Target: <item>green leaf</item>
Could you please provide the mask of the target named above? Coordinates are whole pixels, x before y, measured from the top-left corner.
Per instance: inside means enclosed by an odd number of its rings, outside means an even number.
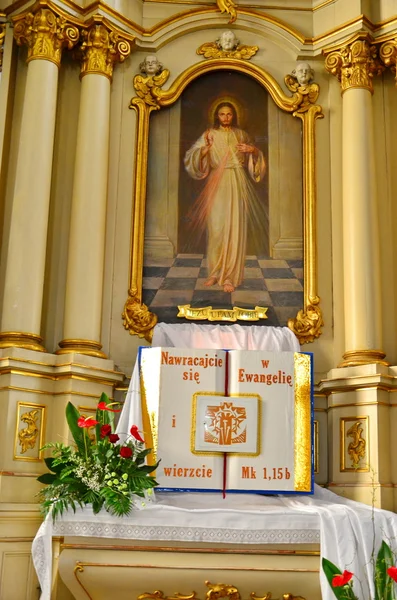
[[[332,587],[332,581],[335,575],[341,575],[342,573],[339,568],[326,558],[322,558],[322,564],[323,570],[325,575],[334,594],[338,600],[357,600],[352,588],[349,584],[341,587]]]
[[[80,415],[78,411],[74,405],[69,401],[66,408],[66,417],[68,424],[74,440],[77,446],[79,453],[85,455],[84,433],[83,429],[78,426],[77,422]]]
[[[54,466],[54,461],[57,460],[53,457],[47,457],[49,458],[44,458],[44,461],[49,470],[53,472],[54,473],[59,473],[62,469],[62,467],[56,464]]]
[[[45,473],[37,477],[37,482],[38,481],[47,485],[50,485],[54,483],[57,478],[57,475],[53,473]]]
[[[394,557],[390,548],[386,542],[382,540],[382,544],[378,553],[375,568],[374,585],[375,583],[375,600],[395,600],[394,583],[387,573],[388,568],[394,565]]]

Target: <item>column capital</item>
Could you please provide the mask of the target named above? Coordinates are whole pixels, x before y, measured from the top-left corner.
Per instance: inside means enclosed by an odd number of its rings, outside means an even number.
[[[0,23],[0,74],[2,70],[3,52],[4,48],[4,44],[6,29],[6,24],[1,22]]]
[[[131,52],[131,48],[134,37],[115,28],[100,15],[95,15],[81,32],[82,43],[77,54],[81,59],[81,71],[80,78],[88,74],[98,74],[106,76],[111,80],[113,73],[113,67],[115,62],[122,62],[128,57]]]
[[[61,60],[62,51],[64,47],[71,49],[77,42],[79,38],[79,30],[75,23],[51,5],[51,9],[44,0],[40,0],[29,11],[17,16],[13,18],[14,26],[14,37],[18,45],[27,45],[28,49],[28,53],[27,62],[36,59],[42,59],[55,63],[59,68]]]
[[[397,58],[397,36],[384,42],[380,45],[379,54],[381,60],[386,67],[391,67],[391,70],[395,73],[396,84],[397,86],[397,74],[396,70]]]
[[[376,47],[372,42],[371,36],[367,33],[359,33],[357,36],[342,46],[331,48],[323,51],[325,57],[325,67],[329,72],[337,77],[341,84],[341,90],[342,94],[349,89],[356,88],[367,89],[373,95],[373,88],[372,79],[375,74],[380,74],[384,69],[377,57],[377,51]]]

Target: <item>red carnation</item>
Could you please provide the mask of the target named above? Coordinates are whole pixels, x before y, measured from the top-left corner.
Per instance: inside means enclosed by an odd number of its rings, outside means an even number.
[[[349,572],[350,571],[345,570],[342,575],[337,575],[333,577],[332,582],[332,587],[340,587],[344,586],[350,581],[353,576],[353,573]]]
[[[99,402],[97,406],[97,409],[101,410],[105,410],[111,412],[119,412],[122,410],[120,409],[112,409],[108,407],[111,406],[115,403],[108,405],[104,401],[100,402]]]
[[[96,420],[92,418],[86,418],[82,416],[80,416],[77,421],[78,426],[82,428],[88,428],[97,425],[99,422]]]
[[[102,439],[103,439],[111,434],[111,426],[110,424],[106,424],[101,426],[100,435]]]
[[[120,439],[118,435],[116,434],[111,434],[113,433],[109,434],[109,441],[114,444],[115,443]]]
[[[392,566],[387,569],[387,573],[396,583],[397,581],[397,568],[396,566]]]
[[[124,458],[131,458],[133,453],[131,448],[124,446],[120,448],[120,456]]]
[[[139,433],[139,430],[137,426],[133,424],[130,430],[131,435],[138,441],[144,443],[144,440]]]

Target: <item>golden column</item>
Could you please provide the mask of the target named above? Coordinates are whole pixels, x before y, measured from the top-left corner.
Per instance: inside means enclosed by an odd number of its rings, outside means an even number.
[[[117,30],[100,16],[94,16],[82,33],[81,58],[81,94],[75,164],[68,260],[64,329],[64,339],[59,343],[60,349],[58,353],[76,352],[105,358],[100,341],[101,329],[106,213],[109,147],[110,107],[110,89],[114,63],[123,61],[130,53],[132,37]]]
[[[375,48],[371,44],[371,37],[366,33],[360,33],[350,42],[342,47],[334,48],[325,51],[326,58],[325,63],[327,70],[336,76],[341,84],[341,92],[343,96],[343,146],[342,150],[343,178],[343,231],[344,277],[345,341],[345,352],[341,366],[351,366],[372,363],[388,364],[383,360],[385,355],[382,351],[382,334],[380,284],[379,241],[375,163],[372,108],[371,104],[373,91],[372,78],[374,74],[380,72],[381,68],[375,57]]]
[[[14,18],[14,36],[18,45],[27,45],[28,49],[26,83],[17,160],[5,279],[4,304],[1,320],[0,347],[16,346],[44,352],[40,334],[50,191],[56,110],[58,75],[63,47],[72,48],[80,36],[77,27],[68,21],[65,15],[54,9],[50,9],[40,0],[31,10]]]

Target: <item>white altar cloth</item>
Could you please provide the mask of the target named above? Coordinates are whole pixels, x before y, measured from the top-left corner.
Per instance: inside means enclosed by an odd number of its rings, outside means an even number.
[[[395,550],[397,546],[397,515],[344,499],[316,485],[314,496],[301,496],[297,498],[282,496],[264,496],[253,494],[230,494],[223,500],[221,494],[195,493],[157,493],[155,502],[133,511],[130,516],[122,518],[113,517],[104,511],[95,516],[90,507],[68,512],[53,525],[51,517],[47,517],[37,533],[32,550],[33,560],[42,590],[41,600],[50,600],[51,588],[52,536],[77,536],[121,539],[243,544],[291,544],[320,543],[321,555],[335,563],[342,571],[346,568],[357,576],[362,585],[355,584],[355,591],[360,600],[367,600],[374,597],[372,566],[370,561],[373,544],[377,552],[383,538]],[[321,572],[320,577],[323,600],[334,600],[333,593]]]

